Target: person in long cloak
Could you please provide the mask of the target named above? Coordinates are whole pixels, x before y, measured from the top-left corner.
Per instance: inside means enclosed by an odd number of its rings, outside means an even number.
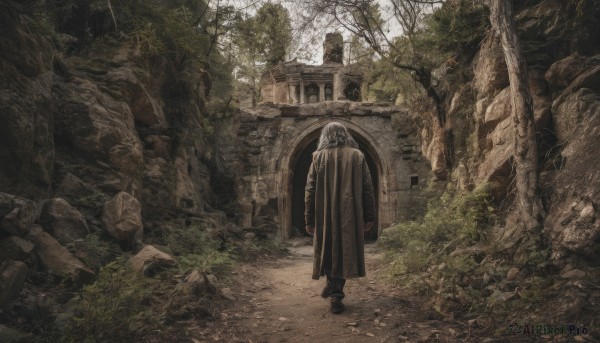
[[[368,166],[365,157],[344,125],[336,121],[326,125],[322,130],[316,152],[313,153],[305,190],[305,209],[306,231],[314,237],[314,262],[312,278],[317,280],[322,276],[327,276],[327,283],[321,295],[326,298],[331,297],[331,313],[342,313],[345,307],[341,301],[344,297],[344,286],[347,278],[365,277],[364,233],[370,231],[375,220],[375,204],[373,186]]]

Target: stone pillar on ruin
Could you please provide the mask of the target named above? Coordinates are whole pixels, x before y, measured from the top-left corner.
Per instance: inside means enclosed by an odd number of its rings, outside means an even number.
[[[321,83],[317,86],[319,86],[319,102],[321,102],[325,100],[325,84]]]
[[[304,81],[302,80],[299,85],[300,87],[300,104],[304,104],[305,102],[304,85]]]
[[[298,102],[298,100],[296,94],[296,84],[294,83],[289,83],[288,90],[288,102],[291,104],[297,104]]]
[[[327,33],[323,45],[323,49],[324,53],[323,58],[323,64],[336,63],[343,64],[343,37],[341,33]]]

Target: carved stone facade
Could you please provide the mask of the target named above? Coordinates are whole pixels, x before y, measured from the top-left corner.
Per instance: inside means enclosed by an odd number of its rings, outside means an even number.
[[[283,240],[300,233],[304,226],[304,189],[309,166],[321,128],[331,121],[341,122],[347,127],[366,156],[375,186],[378,212],[377,229],[372,238],[377,238],[381,230],[399,221],[412,218],[422,207],[418,197],[421,187],[426,184],[430,166],[421,155],[420,139],[407,110],[388,105],[342,101],[299,105],[265,104],[241,112],[237,125],[236,151],[238,164],[235,168],[237,173],[237,189],[242,225],[246,227],[260,227],[267,221],[277,228],[278,237]]]
[[[324,51],[323,64],[318,66],[310,65],[294,61],[284,62],[264,73],[261,79],[261,102],[266,102],[288,104],[303,104],[327,101],[336,101],[341,100],[362,101],[361,91],[363,80],[362,74],[355,65],[343,66],[343,40],[341,34],[328,33],[324,43]]]

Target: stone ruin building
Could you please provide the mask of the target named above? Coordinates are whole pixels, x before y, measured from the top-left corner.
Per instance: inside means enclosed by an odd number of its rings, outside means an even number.
[[[290,104],[306,104],[327,101],[339,101],[344,100],[361,101],[361,89],[363,78],[361,73],[351,66],[345,67],[343,63],[343,36],[338,33],[328,33],[325,38],[323,64],[318,66],[314,66],[294,61],[285,62],[263,74],[261,81],[261,101],[266,102]]]
[[[261,83],[262,89],[261,97],[263,102],[256,107],[242,110],[236,121],[237,139],[235,143],[237,184],[241,224],[245,227],[271,227],[282,241],[302,234],[304,226],[304,189],[312,154],[316,149],[317,141],[322,127],[332,121],[341,122],[347,127],[365,154],[374,181],[378,216],[376,227],[370,238],[375,240],[383,229],[397,222],[411,218],[423,207],[419,195],[421,187],[426,184],[430,166],[421,155],[421,146],[417,130],[406,109],[387,104],[361,102],[362,75],[349,71],[357,69],[343,65],[343,42],[341,34],[328,34],[324,44],[323,65],[313,66],[293,61],[281,63],[278,67],[265,73]]]

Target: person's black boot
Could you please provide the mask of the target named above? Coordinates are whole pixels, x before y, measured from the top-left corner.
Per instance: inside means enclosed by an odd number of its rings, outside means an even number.
[[[321,294],[322,297],[324,298],[328,298],[331,294],[332,290],[331,289],[330,283],[328,280]]]
[[[330,309],[331,313],[335,314],[339,314],[343,312],[345,309],[345,305],[342,303],[341,298],[333,297],[331,300],[331,305]]]

